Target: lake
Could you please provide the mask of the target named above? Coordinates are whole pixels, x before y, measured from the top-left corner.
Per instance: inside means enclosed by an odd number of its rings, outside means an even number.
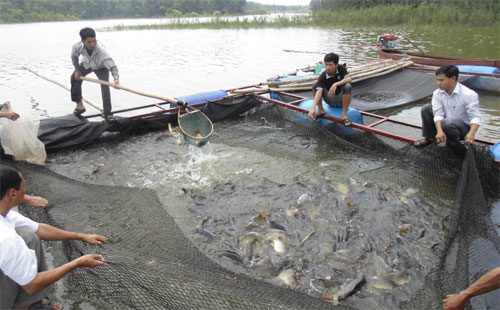
[[[332,294],[356,272],[362,272],[368,281],[359,293],[351,297],[362,308],[396,308],[400,301],[423,286],[425,273],[436,265],[439,259],[433,248],[442,241],[446,228],[444,219],[452,212],[456,183],[453,175],[441,180],[439,172],[413,170],[385,156],[377,156],[366,149],[353,152],[332,137],[327,143],[292,126],[281,127],[265,114],[257,114],[246,118],[216,123],[213,137],[206,147],[199,149],[176,144],[176,139],[165,132],[154,132],[109,143],[99,143],[77,150],[65,150],[49,155],[46,165],[49,169],[69,178],[88,183],[152,189],[187,237],[207,255],[223,250],[222,244],[241,250],[242,258],[247,248],[238,248],[242,243],[253,244],[260,240],[272,240],[282,255],[276,255],[266,242],[262,247],[260,257],[270,256],[273,264],[256,264],[249,253],[244,266],[218,257],[211,257],[228,268],[280,285],[287,285],[321,298],[321,294],[314,290],[325,279],[335,279],[335,286],[324,289]],[[311,65],[322,59],[324,52],[336,51],[352,66],[377,56],[373,46],[378,35],[385,32],[399,32],[431,53],[498,58],[499,34],[491,29],[479,34],[463,28],[383,29],[345,29],[297,28],[273,29],[99,31],[104,28],[122,24],[145,24],[164,21],[140,19],[0,25],[2,55],[0,59],[0,100],[9,100],[20,115],[31,113],[38,117],[58,116],[73,112],[74,107],[68,91],[27,71],[26,67],[67,86],[73,69],[70,58],[71,46],[79,40],[78,31],[87,26],[97,29],[97,37],[117,63],[122,85],[167,97],[176,97],[204,91],[233,88],[265,81],[269,77]],[[500,102],[497,94],[479,93],[484,117],[478,136],[500,140]],[[118,109],[150,104],[155,100],[112,89],[113,108]],[[99,304],[86,305],[84,297],[70,293],[60,281],[56,294],[68,308],[99,308]],[[420,107],[427,99],[386,112],[388,115],[418,123]],[[84,83],[84,98],[101,105],[100,86]],[[276,273],[293,269],[294,283],[285,282]],[[396,276],[399,280],[380,291],[380,282]],[[120,215],[134,213],[121,205],[110,211]],[[65,260],[54,250],[48,250],[56,262]],[[268,216],[273,222],[271,227],[262,224]],[[88,113],[98,112],[87,105]],[[287,234],[275,231],[286,227]]]

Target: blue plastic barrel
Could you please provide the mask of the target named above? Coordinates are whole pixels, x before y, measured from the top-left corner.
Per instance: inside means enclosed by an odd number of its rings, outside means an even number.
[[[498,68],[491,66],[486,66],[466,65],[458,65],[457,67],[461,73],[464,72],[472,73],[489,74],[500,74],[500,70]]]
[[[498,142],[492,146],[490,150],[491,153],[495,159],[500,161],[500,142]]]
[[[331,121],[324,118],[320,118],[316,120],[321,126],[325,126],[334,131],[335,133],[343,135],[350,135],[360,132],[351,127],[345,126],[331,122]],[[353,108],[349,107],[347,111],[347,116],[350,121],[356,123],[364,125],[364,121],[361,112]],[[341,118],[342,112],[342,107],[332,107],[327,104],[323,101],[322,104],[325,111],[327,115],[332,116],[337,118]],[[312,106],[313,99],[306,99],[298,105],[304,109],[310,110]]]
[[[216,91],[203,92],[190,95],[181,97],[178,99],[181,99],[188,104],[194,104],[206,102],[211,101],[217,101],[222,99],[228,95],[226,91],[222,90],[214,90]]]

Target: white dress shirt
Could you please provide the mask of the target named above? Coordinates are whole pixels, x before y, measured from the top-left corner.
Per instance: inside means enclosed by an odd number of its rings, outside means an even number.
[[[18,213],[11,210],[6,217],[0,215],[0,270],[7,276],[21,286],[28,284],[35,278],[38,272],[38,265],[35,251],[28,248],[22,237],[17,234],[16,228],[23,228],[35,232],[38,230],[38,224],[30,219]]]
[[[448,118],[452,118],[459,119],[468,124],[480,124],[480,112],[478,94],[472,90],[457,82],[456,86],[451,95],[450,95],[444,90],[438,89],[433,92],[432,101],[432,106],[434,118],[434,122]]]

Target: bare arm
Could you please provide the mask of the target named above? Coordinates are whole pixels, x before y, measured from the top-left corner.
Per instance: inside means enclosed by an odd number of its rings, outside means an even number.
[[[473,123],[470,125],[470,129],[469,131],[465,137],[465,142],[469,143],[473,143],[474,142],[476,133],[479,128],[479,124]]]
[[[23,286],[27,293],[31,294],[35,293],[56,282],[62,278],[71,271],[77,268],[82,267],[87,267],[91,268],[105,264],[101,255],[89,254],[80,257],[68,263],[53,269],[45,271],[38,273],[36,277],[29,283]]]
[[[324,89],[321,88],[317,89],[314,97],[311,109],[308,114],[310,117],[314,117],[316,114],[316,106],[317,106],[322,103],[322,96],[323,90]]]
[[[23,203],[33,207],[40,208],[44,208],[48,206],[48,200],[42,197],[37,196],[33,196],[29,195],[26,194],[24,198]]]
[[[443,300],[443,305],[445,310],[454,310],[463,309],[463,308],[470,298],[500,288],[500,267],[497,267],[484,275],[466,289],[457,294],[452,294],[447,296],[447,298]]]
[[[79,233],[67,231],[45,224],[40,224],[36,233],[43,240],[49,240],[53,241],[58,240],[80,240],[93,245],[100,245],[106,242],[106,238],[103,236],[92,234]]]

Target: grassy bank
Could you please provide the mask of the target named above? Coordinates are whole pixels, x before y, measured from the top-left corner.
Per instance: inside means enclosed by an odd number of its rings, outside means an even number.
[[[220,17],[215,17],[205,21],[201,21],[198,19],[175,19],[168,23],[137,25],[118,25],[113,27],[102,29],[103,30],[143,30],[166,29],[238,29],[261,28],[275,28],[298,27],[303,27],[312,26],[311,21],[309,16],[300,16],[286,17],[283,16],[270,20],[264,17],[255,17],[251,18],[243,17],[228,18]]]
[[[337,11],[320,11],[313,14],[312,23],[317,26],[347,25],[354,26],[375,26],[424,25],[441,25],[450,27],[471,26],[484,26],[496,24],[500,25],[497,14],[499,10],[489,10],[480,6],[473,8],[454,5],[443,5],[432,3],[425,3],[416,7],[405,5],[396,5],[380,6],[363,9],[350,8]]]
[[[496,25],[500,27],[498,10],[489,10],[480,6],[473,8],[454,5],[446,5],[431,3],[425,3],[416,7],[408,5],[396,5],[378,6],[364,9],[354,8],[348,8],[336,11],[319,11],[307,16],[303,15],[290,17],[283,16],[270,20],[264,17],[247,18],[243,17],[230,18],[226,17],[215,17],[211,19],[202,21],[195,19],[188,20],[179,18],[167,23],[140,25],[120,25],[104,30],[136,30],[159,29],[222,29],[275,28],[298,27],[319,27],[342,26],[356,27],[361,26],[409,26],[430,25],[452,27],[460,27],[467,26],[476,27]]]

